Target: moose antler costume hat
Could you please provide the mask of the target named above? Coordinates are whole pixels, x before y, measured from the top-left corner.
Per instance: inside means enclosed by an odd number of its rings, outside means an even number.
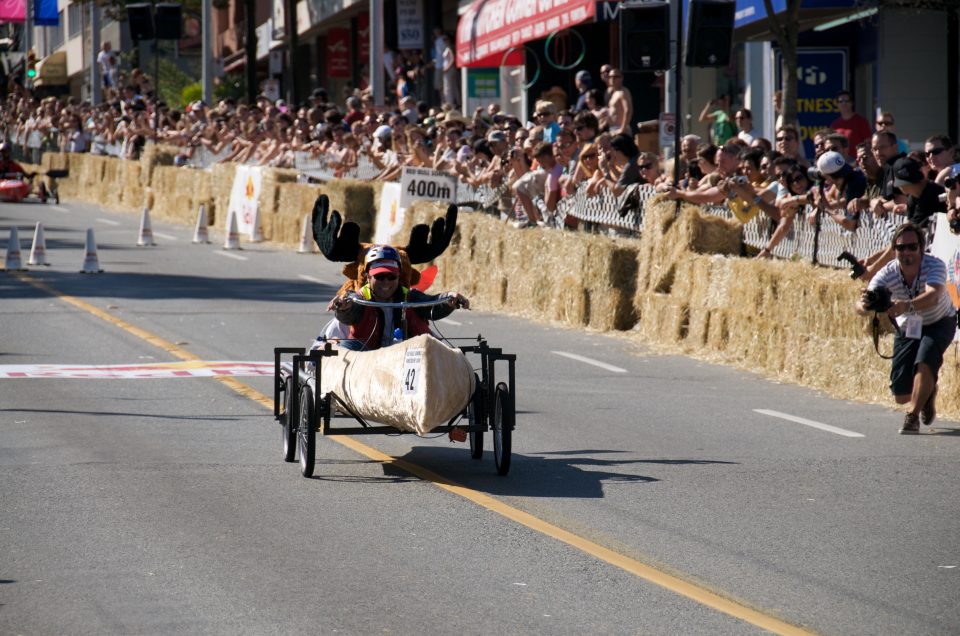
[[[354,222],[344,223],[341,214],[335,210],[329,215],[329,199],[322,193],[316,200],[312,215],[313,236],[321,252],[328,260],[346,263],[342,271],[348,280],[343,284],[337,295],[341,295],[349,291],[358,291],[366,282],[364,276],[367,265],[380,260],[381,245],[359,242],[360,227]],[[430,227],[420,223],[411,229],[409,240],[405,247],[393,246],[399,256],[399,278],[401,286],[410,287],[420,282],[420,272],[411,266],[429,262],[441,255],[449,245],[456,227],[457,205],[450,204],[444,217],[435,219]],[[372,249],[375,259],[367,258]]]

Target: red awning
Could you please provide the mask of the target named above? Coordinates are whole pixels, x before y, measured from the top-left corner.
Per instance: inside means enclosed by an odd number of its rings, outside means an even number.
[[[456,49],[458,67],[466,67],[500,65],[504,53],[514,47],[519,47],[527,42],[545,38],[550,34],[594,18],[595,14],[595,0],[475,0],[458,22]]]

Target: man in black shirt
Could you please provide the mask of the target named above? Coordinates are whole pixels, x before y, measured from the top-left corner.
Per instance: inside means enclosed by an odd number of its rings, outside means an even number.
[[[871,148],[875,158],[882,171],[880,182],[881,196],[871,201],[870,208],[876,217],[881,217],[890,212],[902,213],[895,206],[906,203],[905,196],[894,184],[893,171],[895,162],[904,157],[899,151],[896,137],[893,133],[882,131],[873,134]]]
[[[907,213],[909,221],[925,229],[929,226],[929,220],[936,212],[947,212],[946,203],[938,199],[945,191],[944,187],[928,179],[919,162],[907,156],[896,161],[893,167],[894,185],[907,195]]]

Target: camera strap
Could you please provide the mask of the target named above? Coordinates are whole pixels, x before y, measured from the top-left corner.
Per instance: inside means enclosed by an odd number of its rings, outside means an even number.
[[[879,312],[875,312],[872,321],[872,338],[875,349],[877,353],[882,359],[889,360],[893,359],[893,355],[887,356],[883,355],[879,350],[880,328]],[[898,334],[900,331],[898,326],[895,320],[890,320]]]

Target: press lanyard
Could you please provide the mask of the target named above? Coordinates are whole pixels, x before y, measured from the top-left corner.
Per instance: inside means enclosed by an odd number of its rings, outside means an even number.
[[[922,275],[922,256],[919,270],[912,286],[908,286],[905,279],[901,268],[898,268],[898,273],[901,279],[901,281],[908,295],[908,298],[912,301],[920,292],[920,283]]]

